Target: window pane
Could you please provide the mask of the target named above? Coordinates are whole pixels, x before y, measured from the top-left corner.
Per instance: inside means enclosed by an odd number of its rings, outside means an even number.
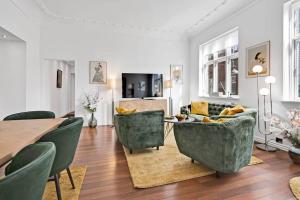
[[[238,95],[238,72],[239,74],[238,67],[238,58],[234,58],[236,59],[231,59],[231,95]]]
[[[226,67],[226,61],[222,61],[224,62],[219,62],[218,65],[218,92],[223,92],[221,93],[226,94]]]
[[[298,75],[297,73],[298,84],[297,89],[298,87],[298,92],[297,96],[300,97],[300,67],[299,69],[300,63],[300,41],[298,41],[300,40],[296,41],[295,58],[295,59]]]
[[[300,32],[300,9],[298,9],[295,14],[296,18],[295,16],[295,33],[297,36]]]
[[[219,51],[218,52],[218,58],[220,58],[226,56],[226,50],[224,49]]]
[[[211,61],[214,60],[214,54],[209,54],[207,57],[207,61]]]
[[[210,96],[213,92],[213,83],[214,69],[214,65],[212,64],[211,63],[208,67],[208,93]]]

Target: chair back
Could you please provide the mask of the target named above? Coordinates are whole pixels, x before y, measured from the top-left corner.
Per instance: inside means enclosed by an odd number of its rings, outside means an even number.
[[[71,118],[67,119],[56,129],[48,133],[42,137],[39,141],[40,142],[52,142],[55,144],[56,148],[56,154],[52,168],[50,174],[50,176],[57,174],[63,170],[69,167],[73,160],[77,147],[81,131],[83,124],[83,119],[79,117],[74,117],[76,118]]]
[[[52,143],[41,143],[30,145],[24,148],[13,158],[11,163],[6,167],[5,172],[6,177],[0,180],[0,199],[7,200],[41,200],[43,195],[44,191],[55,155],[55,145]]]
[[[21,120],[38,119],[42,119],[55,118],[55,114],[53,112],[49,111],[30,111],[26,112],[22,112],[13,114],[8,116],[3,119],[4,121],[13,120]]]

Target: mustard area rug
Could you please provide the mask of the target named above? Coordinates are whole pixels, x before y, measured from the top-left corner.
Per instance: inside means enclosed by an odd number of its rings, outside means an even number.
[[[78,200],[81,188],[85,175],[87,169],[86,165],[82,167],[74,167],[70,168],[74,182],[75,186],[75,189],[73,189],[68,176],[66,170],[61,173],[60,182],[60,184],[62,199],[69,200]],[[57,200],[57,196],[54,181],[49,181],[51,182],[48,182],[43,196],[43,200]]]
[[[191,159],[180,153],[177,147],[174,136],[175,135],[171,134],[165,139],[165,146],[161,147],[160,146],[160,150],[152,149],[147,149],[138,151],[134,151],[132,155],[124,146],[124,150],[134,187],[137,188],[147,188],[169,184],[186,180],[205,176],[210,175],[215,173],[215,171],[207,168],[197,162],[191,164]],[[253,156],[249,165],[253,165],[262,163],[263,161]]]
[[[296,178],[292,178],[289,182],[290,187],[292,192],[297,199],[300,200],[300,177],[294,177]]]

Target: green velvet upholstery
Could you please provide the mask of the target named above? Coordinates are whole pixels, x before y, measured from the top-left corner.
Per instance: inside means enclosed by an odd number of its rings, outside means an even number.
[[[56,154],[53,165],[51,171],[50,176],[57,174],[67,168],[72,162],[75,154],[79,139],[81,131],[83,124],[83,119],[78,117],[74,117],[76,118],[71,118],[67,119],[56,129],[48,133],[41,138],[38,142],[52,142],[55,144],[56,148]]]
[[[58,128],[48,133],[41,138],[38,142],[53,142],[56,147],[56,154],[53,165],[50,172],[49,176],[54,178],[57,194],[58,200],[62,200],[59,180],[60,176],[59,175],[61,171],[66,170],[68,174],[73,190],[75,187],[71,173],[69,167],[73,160],[77,147],[80,136],[81,131],[83,124],[83,119],[79,117],[75,117],[73,118],[69,118],[64,121]]]
[[[252,154],[252,150],[254,139],[254,135],[255,119],[250,116],[238,116],[224,123],[205,123],[201,122],[185,123],[174,123],[174,132],[177,145],[181,153],[216,171],[224,173],[231,173],[236,172],[243,167],[249,164]]]
[[[229,103],[222,103],[224,104],[218,103],[209,103],[208,105],[209,117],[213,119],[215,119],[219,118],[219,114],[226,108],[232,108],[236,105]],[[235,115],[229,116],[225,116],[225,117],[232,118],[242,116],[250,116],[256,119],[256,115],[257,113],[255,109],[249,108],[246,107],[246,111],[242,113],[239,113]],[[191,105],[187,105],[180,108],[181,115],[182,114],[187,114],[187,111],[191,112]],[[189,116],[198,120],[199,121],[201,121],[205,116],[193,114],[190,114]],[[223,119],[224,116],[222,116]]]
[[[164,111],[148,111],[144,112],[139,112],[128,115],[122,115],[118,114],[114,116],[114,123],[117,135],[119,140],[122,145],[131,150],[135,150],[147,148],[163,146],[164,144]]]
[[[55,145],[52,143],[41,143],[30,145],[24,148],[13,158],[11,163],[5,168],[5,174],[6,176],[2,179],[0,179],[0,200],[41,200],[43,195],[44,190],[48,179],[52,164],[54,160],[56,150],[55,149]]]
[[[21,120],[38,119],[42,119],[55,118],[55,114],[53,112],[49,111],[30,111],[26,112],[16,113],[8,116],[3,119],[4,121],[13,120]]]

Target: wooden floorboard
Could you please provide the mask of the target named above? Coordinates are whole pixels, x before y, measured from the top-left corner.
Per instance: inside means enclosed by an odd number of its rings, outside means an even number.
[[[264,164],[246,167],[238,173],[230,175],[223,175],[220,179],[216,179],[214,175],[194,179],[173,184],[147,189],[134,189],[125,157],[122,146],[117,141],[114,129],[108,126],[100,126],[96,129],[85,128],[84,127],[74,161],[74,165],[86,165],[88,168],[83,184],[80,196],[80,200],[95,200],[99,199],[107,200],[123,199],[142,200],[155,199],[178,200],[190,199],[209,200],[221,200],[225,199],[236,200],[289,200],[294,198],[289,188],[288,183],[289,179],[296,176],[300,176],[300,166],[293,164],[289,158],[286,152],[280,151],[273,153],[269,153],[255,149],[254,155],[263,160]]]

